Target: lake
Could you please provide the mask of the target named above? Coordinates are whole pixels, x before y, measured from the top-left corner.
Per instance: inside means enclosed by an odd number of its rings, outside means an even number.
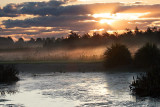
[[[56,70],[52,68],[40,70],[42,66],[36,64],[37,68],[28,69],[28,65],[23,65],[18,68],[22,71],[19,76],[21,80],[16,83],[8,85],[4,84],[0,85],[1,94],[0,99],[0,107],[6,107],[10,106],[17,107],[112,107],[134,107],[132,106],[141,107],[160,107],[160,99],[151,98],[145,97],[147,98],[141,98],[131,95],[130,88],[129,90],[129,85],[132,81],[133,77],[140,73],[136,72],[130,71],[113,72],[109,71],[105,72],[101,71],[87,72],[56,72]]]

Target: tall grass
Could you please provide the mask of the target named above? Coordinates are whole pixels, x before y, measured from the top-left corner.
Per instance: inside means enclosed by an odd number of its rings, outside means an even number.
[[[159,97],[160,95],[159,90],[160,92],[160,68],[156,68],[152,69],[151,71],[149,71],[144,74],[142,74],[136,78],[133,77],[133,80],[131,84],[130,85],[131,92],[135,95],[141,96],[145,97],[143,96]]]

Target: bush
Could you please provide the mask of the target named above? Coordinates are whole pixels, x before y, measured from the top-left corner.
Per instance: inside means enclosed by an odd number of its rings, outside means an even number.
[[[144,73],[146,74],[141,74],[138,78],[138,75],[136,79],[134,79],[134,78],[133,76],[133,81],[130,86],[130,88],[133,94],[140,96],[144,96],[159,97],[160,95],[159,91],[160,89],[160,70],[159,68],[155,68],[153,69],[149,72]]]
[[[138,67],[142,67],[144,68],[148,67],[152,67],[156,66],[160,64],[160,51],[155,44],[148,43],[146,44],[135,53],[134,60],[134,64]]]
[[[1,83],[6,82],[14,82],[19,80],[18,76],[19,72],[15,66],[13,65],[0,65],[0,81]]]
[[[123,66],[131,64],[132,60],[130,51],[128,49],[125,45],[117,44],[113,44],[111,47],[107,48],[107,49],[104,54],[105,58],[104,56],[105,64],[105,65],[108,69],[109,66],[109,68]]]

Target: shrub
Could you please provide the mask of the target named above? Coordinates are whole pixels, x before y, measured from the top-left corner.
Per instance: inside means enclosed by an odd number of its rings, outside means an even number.
[[[13,65],[0,65],[0,80],[1,84],[3,82],[11,82],[18,81],[19,80],[18,76],[19,72],[17,68]]]
[[[144,96],[159,97],[160,95],[159,91],[160,89],[160,70],[159,68],[155,68],[151,70],[152,71],[147,72],[144,74],[142,74],[135,79],[134,78],[133,76],[133,81],[130,85],[130,88],[133,94],[140,96]]]
[[[148,43],[146,44],[135,53],[134,60],[134,64],[138,67],[142,67],[144,68],[148,67],[152,67],[156,66],[160,64],[160,51],[155,44]]]
[[[110,68],[115,67],[123,66],[131,64],[132,60],[130,51],[128,49],[125,45],[119,44],[113,44],[111,47],[107,48],[107,49],[104,54],[105,57],[104,58],[105,66]]]

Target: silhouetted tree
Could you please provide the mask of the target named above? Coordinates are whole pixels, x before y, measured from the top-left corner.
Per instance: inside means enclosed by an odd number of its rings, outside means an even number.
[[[108,67],[116,67],[123,66],[131,64],[132,61],[131,54],[128,49],[125,45],[117,44],[113,44],[111,47],[107,48],[107,49],[104,54],[105,58],[104,56],[105,60],[104,58],[105,62],[105,66]]]
[[[101,35],[99,33],[95,32],[94,31],[92,38],[96,40],[97,40],[101,38]]]
[[[20,39],[16,42],[21,44],[22,43],[23,44],[24,43],[24,39],[22,38],[18,38]]]
[[[136,27],[134,32],[135,32],[136,35],[140,33],[138,32],[140,32],[138,27]]]
[[[43,42],[42,38],[37,38],[36,40],[36,44],[37,42],[38,44],[43,43]]]
[[[0,46],[2,47],[6,47],[7,46],[8,47],[13,45],[14,43],[13,39],[10,37],[4,38],[6,37],[0,37]]]
[[[34,38],[30,38],[30,41],[29,39],[28,43],[33,44],[35,43],[35,39]]]
[[[156,66],[160,64],[160,51],[155,44],[149,43],[147,43],[135,53],[134,60],[134,64],[139,67],[152,67]]]
[[[87,33],[83,35],[82,38],[83,39],[89,39],[91,36]]]
[[[152,29],[149,27],[148,27],[146,32],[147,34],[151,34],[152,33]]]
[[[7,38],[9,42],[9,44],[14,44],[14,42],[12,38],[10,37]]]

